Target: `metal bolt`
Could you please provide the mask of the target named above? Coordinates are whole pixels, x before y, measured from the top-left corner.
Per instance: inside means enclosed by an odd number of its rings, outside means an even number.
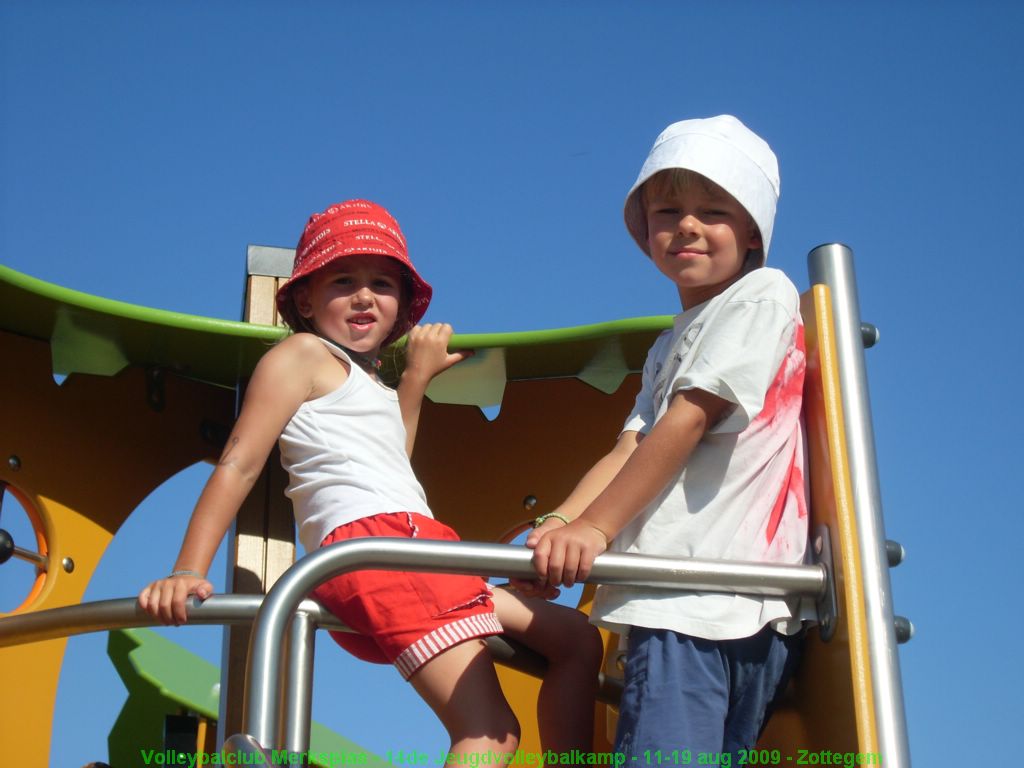
[[[64,557],[62,561],[62,566],[66,573],[72,573],[75,568],[75,563],[71,557]]]
[[[861,336],[863,345],[866,349],[874,346],[880,339],[880,332],[878,328],[871,323],[863,322],[861,325]]]
[[[8,464],[9,468],[13,471],[18,471],[21,467],[21,462],[20,458],[16,455],[11,455],[8,460]]]
[[[523,500],[523,506],[526,511],[532,511],[536,506],[539,500],[533,495],[531,494],[526,496]]]
[[[823,538],[819,536],[814,539],[814,546],[815,554],[820,556],[823,550]]]

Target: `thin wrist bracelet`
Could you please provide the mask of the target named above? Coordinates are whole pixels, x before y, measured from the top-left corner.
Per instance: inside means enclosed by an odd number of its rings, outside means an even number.
[[[175,570],[170,573],[167,578],[172,578],[178,576],[193,576],[201,579],[205,579],[204,575],[194,570],[186,569],[179,570]]]
[[[570,521],[565,515],[555,512],[550,512],[537,517],[533,522],[533,527],[537,528],[549,519],[554,518],[562,521],[565,525],[569,525]]]

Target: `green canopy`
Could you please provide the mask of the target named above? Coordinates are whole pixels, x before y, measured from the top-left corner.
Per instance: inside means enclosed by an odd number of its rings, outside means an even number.
[[[145,307],[89,295],[34,278],[0,265],[0,329],[51,343],[54,374],[85,373],[111,376],[130,364],[160,367],[203,382],[230,387],[249,376],[260,356],[287,332],[282,328],[191,315]],[[615,390],[627,373],[640,370],[653,337],[671,324],[671,316],[629,319],[561,329],[513,333],[455,335],[452,347],[476,349],[476,356],[436,378],[428,394],[436,402],[498,405],[506,381],[546,378],[576,377],[607,393]]]

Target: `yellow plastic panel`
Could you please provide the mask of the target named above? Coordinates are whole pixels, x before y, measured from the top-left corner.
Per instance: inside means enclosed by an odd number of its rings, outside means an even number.
[[[761,745],[775,747],[796,760],[800,749],[849,753],[878,752],[865,629],[865,616],[857,533],[847,455],[830,295],[827,286],[816,285],[801,298],[805,324],[808,361],[805,388],[804,416],[807,434],[812,526],[826,525],[830,531],[839,610],[835,633],[828,642],[822,642],[816,628],[810,631],[804,660],[786,707],[775,715]]]
[[[15,612],[20,613],[77,604],[111,539],[131,511],[158,486],[185,467],[216,456],[220,448],[202,436],[229,426],[233,417],[233,392],[166,374],[157,382],[139,367],[130,367],[113,377],[74,374],[58,386],[52,379],[50,345],[0,330],[3,364],[0,368],[0,479],[14,489],[42,536],[38,551],[46,551],[50,565],[32,597]],[[48,753],[54,701],[66,640],[0,648],[0,666],[8,677],[0,693],[0,741],[10,764],[42,765]],[[75,562],[69,573],[60,565],[67,556]],[[183,528],[188,510],[180,510]]]

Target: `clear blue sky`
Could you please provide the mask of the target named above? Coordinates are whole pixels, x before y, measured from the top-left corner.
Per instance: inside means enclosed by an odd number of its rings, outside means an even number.
[[[806,252],[822,242],[845,241],[856,253],[863,318],[880,326],[883,341],[867,356],[888,536],[905,543],[909,560],[893,573],[896,610],[915,621],[918,637],[900,650],[914,762],[920,766],[1004,761],[991,750],[1019,727],[1022,660],[1009,639],[1020,633],[1017,551],[1024,532],[1019,495],[1010,488],[1019,474],[1021,415],[1010,398],[1022,374],[1021,345],[1009,337],[1019,323],[1022,240],[1022,6],[1016,3],[606,2],[76,2],[0,0],[0,262],[37,277],[97,295],[200,315],[238,319],[246,244],[293,245],[309,212],[357,195],[388,205],[403,225],[416,264],[436,288],[427,320],[447,320],[464,332],[527,330],[678,311],[676,294],[635,249],[621,222],[621,202],[657,132],[676,119],[733,112],[768,140],[781,160],[782,193],[770,260],[806,288]],[[444,734],[392,671],[356,664],[321,641],[316,718],[376,750],[441,747]],[[177,476],[143,504],[108,551],[86,599],[128,596],[170,565],[206,467]],[[105,755],[105,735],[124,698],[99,636],[71,641],[56,716],[52,765],[74,766]],[[217,661],[216,632],[176,631],[173,638]]]

